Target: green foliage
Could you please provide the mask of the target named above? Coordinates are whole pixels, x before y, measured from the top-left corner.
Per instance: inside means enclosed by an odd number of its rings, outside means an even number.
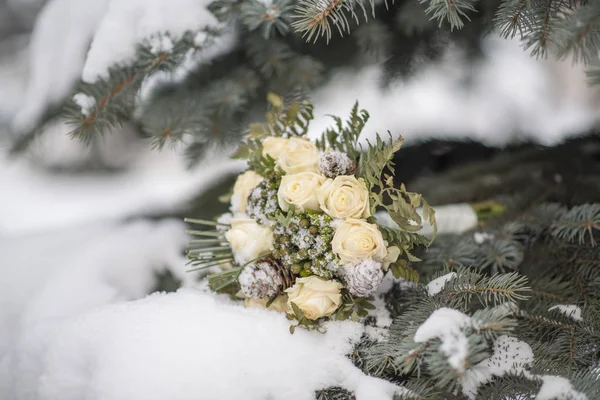
[[[452,272],[454,276],[447,276],[442,287],[430,294],[425,285],[400,286],[385,298],[394,318],[386,340],[374,342],[365,340],[355,352],[358,358],[355,362],[368,373],[406,385],[417,384],[416,395],[421,396],[420,388],[435,388],[432,399],[467,399],[461,393],[464,376],[482,360],[490,356],[492,345],[499,335],[509,335],[529,345],[534,355],[532,365],[525,369],[526,373],[512,372],[485,382],[477,391],[477,399],[535,398],[542,384],[542,375],[555,375],[568,378],[575,389],[591,399],[599,396],[597,361],[600,356],[597,346],[600,336],[600,301],[598,297],[600,278],[600,250],[596,245],[599,238],[597,204],[583,204],[569,209],[558,204],[541,204],[516,214],[508,207],[504,213],[485,224],[486,241],[473,241],[473,231],[460,235],[441,235],[430,249],[421,255],[420,273],[430,281]],[[471,323],[462,329],[469,350],[465,358],[465,374],[451,367],[438,338],[422,343],[414,342],[415,332],[434,312],[443,307],[455,309],[469,316]],[[486,253],[499,247],[497,243],[519,254],[519,262],[513,262],[509,273],[494,273]],[[581,318],[565,315],[555,305],[569,305],[581,307]],[[467,261],[470,268],[463,267],[458,260]]]
[[[370,194],[370,203],[372,215],[379,206],[386,210],[392,219],[402,230],[412,233],[417,232],[423,228],[421,216],[417,212],[415,208],[423,206],[423,218],[434,227],[433,241],[437,227],[434,210],[430,207],[420,194],[408,192],[403,184],[396,188],[394,181],[394,167],[393,154],[400,149],[404,140],[401,136],[394,141],[390,136],[390,141],[384,142],[378,135],[374,144],[368,143],[367,147],[361,155],[358,164],[358,176],[364,179]]]
[[[339,387],[332,387],[320,390],[315,393],[316,400],[355,400],[355,397],[353,393]]]
[[[425,12],[430,18],[438,21],[438,26],[441,27],[446,22],[449,24],[451,29],[459,29],[464,27],[464,20],[470,21],[469,14],[476,11],[475,6],[476,0],[419,0],[420,3],[427,5]]]
[[[232,157],[238,159],[247,159],[250,167],[259,174],[265,177],[272,175],[275,171],[275,160],[271,157],[263,154],[261,142],[267,137],[303,137],[307,134],[310,121],[314,118],[312,104],[306,101],[298,102],[294,101],[289,104],[285,104],[284,99],[273,93],[268,93],[268,100],[271,106],[266,116],[266,122],[250,124],[249,132],[245,135],[244,140],[238,147]]]
[[[206,38],[203,44],[196,44],[195,37],[200,32],[189,32],[176,39],[173,39],[173,48],[169,51],[152,52],[149,40],[139,44],[136,55],[136,61],[135,65],[117,66],[110,69],[107,77],[99,79],[96,83],[81,83],[76,91],[85,94],[94,98],[96,105],[89,115],[84,115],[72,99],[65,105],[65,116],[68,122],[73,128],[72,135],[87,141],[93,136],[100,134],[120,125],[133,117],[134,103],[136,99],[136,95],[143,81],[158,72],[171,72],[183,62],[185,57],[190,51],[198,52],[214,38],[220,34],[219,30],[207,29],[202,31]],[[165,136],[171,136],[170,132],[164,132]]]
[[[265,38],[269,38],[273,34],[273,30],[277,31],[280,35],[285,35],[289,28],[290,19],[293,8],[292,1],[288,0],[276,0],[268,3],[255,0],[251,0],[241,3],[240,12],[243,21],[250,31],[261,29]]]
[[[353,321],[358,322],[360,318],[367,317],[369,310],[375,309],[375,306],[372,304],[373,298],[372,296],[366,298],[354,297],[344,289],[342,292],[342,304],[334,314],[333,313],[332,319],[337,320],[343,320],[350,319]]]
[[[318,38],[325,37],[328,43],[331,39],[333,30],[332,25],[336,28],[340,35],[349,34],[351,29],[351,22],[359,23],[359,13],[361,13],[366,21],[368,17],[368,13],[367,8],[371,8],[371,12],[373,19],[375,16],[375,6],[373,0],[300,0],[296,7],[295,21],[291,26],[307,40],[316,42]]]
[[[354,147],[362,131],[369,119],[369,115],[367,111],[363,109],[359,110],[358,102],[356,102],[351,111],[349,119],[344,123],[340,117],[330,116],[335,122],[335,127],[327,128],[323,133],[320,139],[316,141],[316,145],[320,150],[324,151],[328,149],[334,149],[346,153],[349,157],[355,161],[359,159],[360,151]]]
[[[318,321],[312,320],[306,317],[302,310],[294,303],[290,302],[292,309],[287,315],[288,320],[296,322],[297,325],[291,324],[289,328],[290,333],[293,334],[297,327],[301,327],[307,330],[315,330],[321,332],[325,332],[324,328],[320,325]]]

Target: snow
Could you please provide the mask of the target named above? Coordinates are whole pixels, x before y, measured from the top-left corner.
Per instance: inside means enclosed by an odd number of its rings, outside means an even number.
[[[493,239],[494,235],[489,233],[483,232],[476,232],[473,234],[473,238],[475,242],[475,243],[480,245],[484,243]]]
[[[451,280],[457,276],[455,272],[451,272],[433,280],[427,284],[427,291],[430,296],[434,296],[438,294],[445,286],[447,282]]]
[[[207,0],[110,0],[108,9],[95,34],[83,69],[83,81],[92,83],[101,77],[106,77],[109,68],[115,64],[125,64],[133,61],[137,44],[157,33],[168,32],[173,37],[179,36],[188,30],[196,30],[209,26],[217,26],[218,22],[215,16],[210,13],[206,7],[210,2]]]
[[[81,108],[81,113],[85,116],[89,116],[96,105],[96,100],[92,97],[83,93],[76,93],[73,97],[74,102]]]
[[[576,391],[569,380],[562,377],[550,375],[544,375],[540,377],[543,383],[536,397],[536,400],[588,400],[587,396],[583,393]]]
[[[582,320],[581,315],[582,312],[580,307],[579,307],[575,305],[556,305],[549,308],[548,311],[557,310],[561,313],[568,317],[572,318],[575,321],[580,321]]]
[[[470,399],[475,399],[477,393],[478,387],[490,381],[495,377],[501,377],[507,374],[517,375],[525,371],[525,367],[530,366],[533,361],[533,352],[531,348],[528,344],[510,336],[502,335],[495,340],[493,347],[493,354],[473,367],[468,369],[461,379],[463,394]]]
[[[229,304],[199,290],[184,289],[172,294],[156,294],[141,300],[94,308],[80,314],[35,325],[16,349],[19,369],[18,395],[25,394],[30,390],[36,391],[40,399],[78,400],[83,398],[160,400],[165,399],[263,399],[268,398],[313,399],[315,390],[335,384],[356,392],[357,399],[391,399],[396,388],[390,383],[365,375],[344,356],[360,338],[363,329],[361,325],[347,321],[328,324],[326,334],[297,330],[293,336],[288,331],[289,321],[281,314]]]
[[[91,39],[107,9],[108,0],[95,0],[91,2],[76,0],[51,0],[44,7],[38,16],[31,39],[29,64],[30,74],[22,106],[12,121],[12,130],[19,133],[28,131],[36,127],[49,104],[58,102],[66,98],[79,78],[85,61],[85,55]]]
[[[417,66],[415,76],[393,82],[384,89],[380,89],[384,69],[376,64],[356,72],[350,69],[336,72],[331,80],[312,95],[316,110],[315,119],[310,128],[310,137],[318,137],[325,128],[334,125],[329,115],[347,116],[356,100],[372,116],[364,129],[365,134],[361,139],[372,139],[376,132],[383,135],[389,130],[394,136],[403,135],[407,145],[429,137],[460,139],[472,139],[488,145],[503,146],[514,141],[529,140],[545,145],[557,144],[566,137],[586,132],[598,122],[597,89],[588,87],[583,66],[572,65],[570,60],[559,61],[536,60],[524,51],[517,40],[506,40],[490,34],[483,42],[484,58],[478,62],[465,59],[462,53],[453,46],[449,46],[441,62]]]
[[[181,267],[183,260],[182,251],[187,240],[180,221],[153,222],[137,221],[126,224],[110,223],[98,223],[20,236],[0,236],[0,251],[2,255],[0,289],[0,398],[9,400],[14,398],[27,399],[26,392],[37,388],[38,383],[26,379],[28,375],[36,371],[43,372],[44,365],[34,358],[44,356],[43,348],[44,341],[49,340],[64,318],[74,316],[98,306],[143,297],[155,284],[154,274],[170,267],[174,275],[182,279],[190,279],[193,275],[185,276]]]
[[[0,234],[20,234],[53,229],[102,220],[115,220],[146,213],[167,212],[179,209],[201,192],[208,189],[229,174],[236,173],[244,168],[244,162],[227,160],[221,152],[216,152],[191,171],[186,168],[185,161],[177,151],[153,151],[148,147],[136,151],[138,157],[126,172],[112,175],[54,175],[41,171],[24,158],[8,160],[0,151],[0,187],[5,188],[0,199]]]
[[[472,207],[466,203],[453,204],[434,206],[437,225],[437,234],[460,234],[476,227],[478,223],[478,219],[476,214]],[[378,223],[388,227],[397,227],[397,225],[391,218],[387,212],[380,211],[375,214]],[[418,232],[426,236],[431,237],[433,233],[433,227],[424,222],[423,229]],[[420,208],[416,210],[422,217],[422,209]]]
[[[162,52],[169,53],[172,51],[174,45],[172,41],[169,36],[163,35],[155,35],[149,39],[150,44],[152,49],[150,49],[151,53],[157,55]]]
[[[440,339],[441,343],[440,349],[447,357],[449,364],[458,371],[464,371],[465,367],[465,360],[469,351],[468,340],[463,329],[471,325],[471,321],[470,317],[454,309],[443,307],[434,311],[422,325],[415,331],[414,340],[417,343],[422,343],[436,338]]]

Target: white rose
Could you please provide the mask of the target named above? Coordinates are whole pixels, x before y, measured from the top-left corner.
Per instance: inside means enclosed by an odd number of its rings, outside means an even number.
[[[233,193],[231,200],[231,209],[234,214],[241,214],[246,213],[248,197],[250,193],[259,183],[263,181],[263,177],[251,170],[249,170],[239,176],[234,184]]]
[[[387,253],[386,247],[381,233],[378,229],[376,225],[368,223],[364,220],[354,219],[350,218],[341,223],[337,228],[331,243],[333,252],[339,256],[342,264],[356,264],[365,259],[373,259],[377,261],[381,261],[386,257]]]
[[[387,253],[385,257],[383,258],[382,263],[382,270],[387,271],[390,265],[398,260],[398,258],[400,254],[400,249],[396,246],[391,246],[387,248]]]
[[[370,215],[369,200],[369,194],[363,179],[357,179],[353,176],[339,176],[334,179],[327,179],[323,184],[317,193],[320,207],[326,214],[334,218],[368,218]]]
[[[307,210],[319,211],[319,205],[317,192],[321,185],[325,180],[324,176],[311,172],[302,172],[302,173],[283,175],[280,186],[278,190],[278,202],[279,206],[283,211],[287,211],[291,204],[295,206],[296,211],[303,212]]]
[[[273,236],[271,230],[267,227],[259,225],[252,219],[243,216],[232,218],[231,223],[231,229],[226,232],[225,236],[231,247],[233,252],[235,261],[240,265],[244,265],[248,262],[268,254],[274,249],[273,242]]]
[[[288,141],[288,139],[280,137],[269,137],[264,140],[262,144],[263,148],[263,156],[269,155],[271,157],[276,160],[278,159],[280,155],[283,151]]]
[[[340,282],[333,280],[325,280],[315,276],[308,276],[310,277],[296,279],[295,285],[286,290],[288,297],[288,303],[290,311],[292,302],[296,304],[308,319],[315,320],[319,318],[331,315],[338,309],[342,301],[341,290],[343,286]]]
[[[288,309],[287,300],[288,300],[286,295],[281,295],[276,298],[268,308],[268,310],[271,310],[279,312],[286,312]],[[250,308],[267,309],[266,304],[271,299],[266,298],[262,299],[246,298],[244,302],[246,308]]]
[[[277,160],[277,165],[284,171],[289,174],[294,174],[302,172],[318,172],[318,163],[320,156],[319,152],[316,146],[308,140],[296,138],[288,139]]]

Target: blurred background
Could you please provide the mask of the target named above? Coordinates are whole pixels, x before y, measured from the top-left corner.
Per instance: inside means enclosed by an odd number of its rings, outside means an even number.
[[[589,86],[583,65],[564,60],[531,57],[517,37],[511,40],[485,30],[485,13],[462,30],[437,29],[436,23],[401,12],[408,2],[398,1],[381,18],[360,24],[349,38],[334,35],[331,43],[306,44],[300,37],[269,41],[249,23],[222,25],[229,2],[208,3],[179,0],[165,7],[160,1],[144,1],[0,0],[0,291],[0,393],[15,393],[15,386],[27,387],[29,374],[14,368],[35,359],[37,342],[23,339],[35,324],[55,318],[73,316],[95,306],[139,298],[156,290],[173,290],[182,285],[195,285],[194,276],[185,273],[183,252],[186,240],[182,217],[210,218],[226,208],[215,199],[227,191],[244,164],[228,158],[247,125],[264,117],[267,91],[275,91],[291,98],[307,97],[315,104],[315,117],[310,132],[314,137],[332,122],[328,114],[345,117],[356,101],[371,114],[364,140],[389,131],[407,139],[396,163],[398,181],[423,194],[431,205],[484,201],[518,194],[522,208],[537,201],[557,201],[567,206],[600,200],[600,141],[597,134],[600,100],[599,87]],[[97,104],[118,73],[108,67],[135,59],[138,65],[160,54],[173,54],[186,44],[173,39],[183,31],[204,26],[217,26],[218,35],[208,29],[190,39],[200,49],[198,57],[186,58],[178,68],[165,67],[134,81],[129,99],[115,97],[113,113],[128,113],[118,124],[106,115],[98,128],[83,129],[91,110],[73,94]],[[135,48],[144,38],[154,33],[171,32],[171,39],[146,42],[144,49]],[[191,3],[200,3],[201,8],[190,10]],[[42,337],[51,324],[36,333]]]

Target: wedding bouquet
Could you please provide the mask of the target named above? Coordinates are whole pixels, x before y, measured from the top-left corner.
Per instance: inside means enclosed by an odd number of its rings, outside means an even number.
[[[393,155],[401,146],[403,139],[384,141],[379,137],[364,148],[356,143],[369,114],[355,106],[347,123],[334,116],[335,127],[325,131],[314,143],[307,138],[308,125],[313,116],[312,106],[306,102],[285,106],[279,97],[270,94],[271,109],[264,124],[253,124],[235,156],[248,160],[249,169],[239,176],[228,199],[231,212],[219,217],[215,221],[187,220],[213,229],[189,231],[203,239],[192,240],[188,254],[191,263],[199,268],[222,267],[222,271],[208,276],[211,289],[244,297],[247,306],[270,308],[284,312],[301,327],[319,329],[319,322],[325,319],[358,319],[374,307],[369,301],[389,270],[397,277],[415,280],[419,277],[408,264],[419,260],[411,252],[415,246],[430,244],[430,240],[417,232],[422,228],[422,218],[435,227],[435,213],[417,193],[408,192],[403,185],[395,186]],[[397,226],[393,228],[381,226],[374,217],[376,208],[386,210]],[[422,206],[422,217],[416,210]]]

